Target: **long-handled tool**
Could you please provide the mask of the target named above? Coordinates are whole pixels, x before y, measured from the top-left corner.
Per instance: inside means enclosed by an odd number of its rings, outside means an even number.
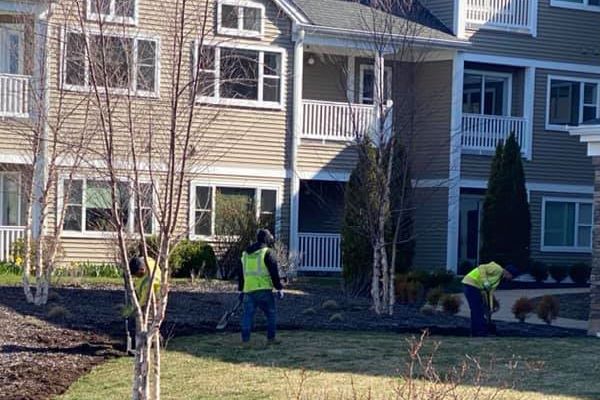
[[[492,334],[493,335],[497,335],[497,328],[495,324],[492,320],[492,316],[494,305],[494,297],[491,291],[486,291],[486,296],[487,308],[486,312],[488,333]]]
[[[227,326],[230,320],[237,312],[240,308],[242,304],[243,299],[244,298],[240,297],[232,309],[226,312],[221,318],[218,323],[216,327],[217,330],[224,330]]]
[[[129,316],[125,316],[124,319],[125,324],[126,342],[126,353],[130,353],[130,352],[135,349],[132,349],[132,339],[130,334],[129,325]],[[123,309],[128,309],[129,307],[129,298],[127,293],[127,289],[125,288],[124,292],[125,302],[125,308]]]

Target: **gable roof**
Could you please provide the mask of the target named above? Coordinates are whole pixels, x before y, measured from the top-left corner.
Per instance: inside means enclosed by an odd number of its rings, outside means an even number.
[[[392,10],[383,11],[369,5],[370,0],[287,0],[294,4],[308,20],[308,24],[317,27],[364,33],[382,31],[400,35],[408,35],[427,39],[457,42],[464,42],[455,37],[449,29],[427,9],[417,2],[412,3],[412,7],[407,8],[402,1],[398,1]]]

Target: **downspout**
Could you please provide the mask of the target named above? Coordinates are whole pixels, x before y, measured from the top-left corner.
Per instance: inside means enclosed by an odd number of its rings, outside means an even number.
[[[302,131],[303,112],[302,103],[303,68],[305,31],[302,28],[295,31],[293,83],[293,115],[290,162],[291,167],[290,186],[290,216],[289,249],[291,254],[298,254],[299,248],[298,227],[299,229],[299,192],[300,180],[297,166],[298,150],[300,138]]]

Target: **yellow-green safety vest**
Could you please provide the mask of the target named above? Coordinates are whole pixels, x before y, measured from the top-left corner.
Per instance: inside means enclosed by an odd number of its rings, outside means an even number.
[[[156,268],[153,283],[153,291],[155,295],[160,291],[161,281],[161,272],[160,268],[156,267],[156,263],[155,260],[149,257],[148,260],[148,267],[145,276],[141,278],[136,280],[135,284],[135,288],[138,298],[140,305],[143,306],[145,305],[148,299],[148,287],[154,269]]]
[[[244,251],[242,255],[242,260],[244,279],[243,293],[247,293],[262,290],[266,290],[273,289],[273,284],[267,267],[265,263],[265,258],[269,249],[265,247],[256,251],[256,252],[249,254]]]
[[[462,283],[476,287],[483,290],[486,282],[489,284],[490,291],[495,290],[499,285],[503,276],[503,268],[498,264],[494,262],[489,263],[480,265],[480,266],[474,269],[466,275],[462,281]]]

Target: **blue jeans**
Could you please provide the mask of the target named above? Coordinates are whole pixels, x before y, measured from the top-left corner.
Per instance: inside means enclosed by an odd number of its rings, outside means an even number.
[[[275,300],[273,292],[270,290],[260,290],[244,294],[242,324],[241,334],[243,342],[249,342],[255,313],[257,308],[263,311],[267,320],[267,340],[274,340],[276,333],[276,315]]]
[[[470,308],[471,322],[471,332],[473,336],[487,336],[488,332],[487,323],[485,317],[485,307],[487,306],[485,302],[480,289],[470,285],[464,285],[464,293]]]

